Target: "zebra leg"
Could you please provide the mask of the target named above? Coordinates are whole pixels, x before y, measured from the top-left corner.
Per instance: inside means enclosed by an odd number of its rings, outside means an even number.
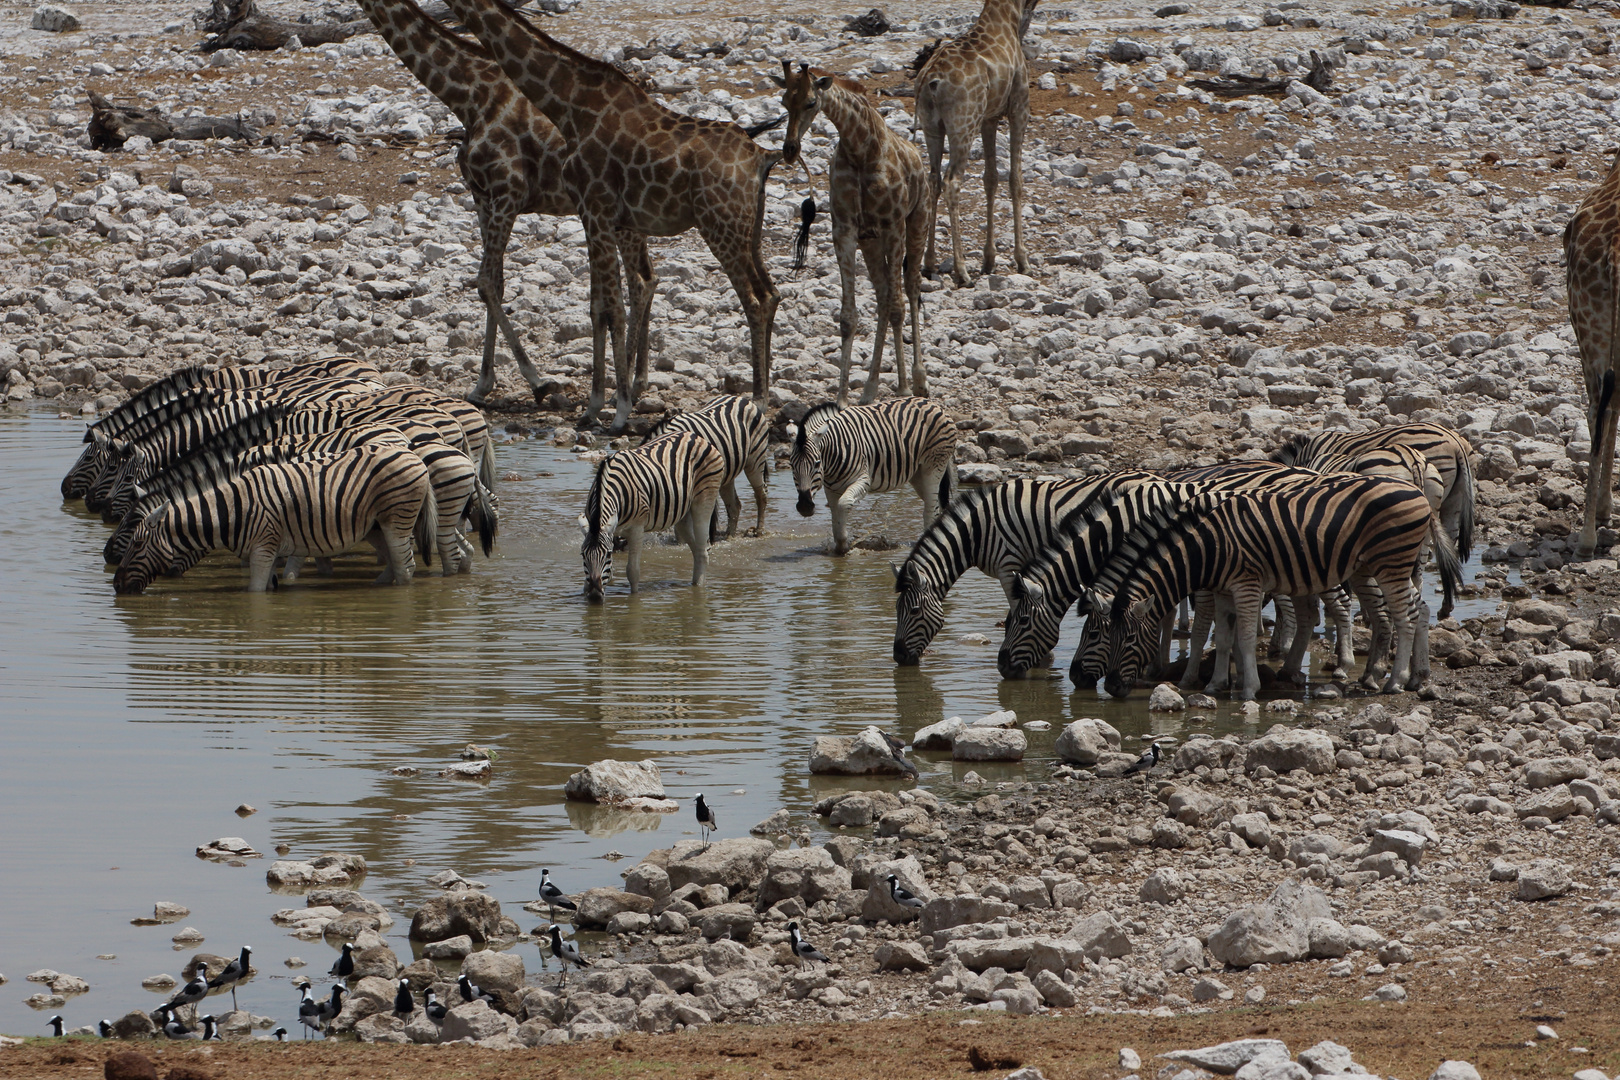
[[[682,521],[686,522],[687,535],[686,540],[693,556],[692,586],[700,586],[707,565],[708,537],[701,523],[710,519],[714,511],[714,501],[710,499],[694,499],[690,515]]]
[[[1417,691],[1430,677],[1429,636],[1431,612],[1423,596],[1419,579],[1413,586],[1413,616],[1414,628],[1411,673],[1405,684],[1407,690]]]
[[[1363,618],[1371,632],[1366,665],[1359,683],[1367,690],[1377,690],[1381,680],[1384,661],[1390,645],[1390,626],[1386,604],[1376,582],[1368,577],[1356,581],[1355,590],[1360,601]]]
[[[760,463],[746,473],[753,492],[756,511],[756,535],[762,537],[765,532],[765,523],[767,503],[766,470],[764,464]]]
[[[274,569],[277,556],[277,546],[266,544],[253,546],[248,552],[245,560],[248,571],[248,592],[264,592],[275,587],[275,578]]]
[[[1213,594],[1201,593],[1194,607],[1194,613],[1191,621],[1186,652],[1186,664],[1179,686],[1185,690],[1192,690],[1196,688],[1204,650],[1214,617],[1214,605]],[[1186,603],[1185,598],[1181,606],[1185,609]]]
[[[1340,677],[1348,677],[1354,667],[1353,623],[1347,597],[1342,588],[1336,588],[1323,595],[1324,606],[1335,628],[1336,663],[1335,672]]]
[[[1167,669],[1170,662],[1170,653],[1173,635],[1175,614],[1172,610],[1160,620],[1159,647],[1156,663],[1155,677]]]
[[[739,522],[741,506],[736,487],[734,475],[721,487],[720,495],[725,507],[727,518],[726,538],[730,539],[735,535]],[[717,529],[711,524],[708,542],[712,543],[716,538]],[[717,513],[713,520],[717,522]]]
[[[410,584],[414,576],[415,564],[415,553],[414,521],[410,531],[401,531],[397,529],[384,527],[380,532],[388,563],[388,569],[377,579],[379,584],[391,583],[398,585]]]
[[[290,584],[296,581],[300,573],[303,559],[301,555],[292,554],[286,557],[281,577],[283,583]]]
[[[1232,648],[1235,629],[1235,613],[1230,593],[1210,593],[1210,601],[1214,613],[1213,617],[1215,652],[1212,676],[1205,689],[1209,694],[1227,690],[1230,685],[1230,671],[1232,663]]]
[[[847,403],[849,378],[854,340],[858,327],[856,300],[857,278],[856,272],[857,238],[854,218],[835,216],[833,239],[842,288],[842,296],[839,322],[840,346],[838,391],[836,400],[840,406]],[[863,392],[862,404],[869,402]],[[867,383],[869,391],[875,377]]]
[[[1313,596],[1292,597],[1292,605],[1295,615],[1296,631],[1290,644],[1278,679],[1288,681],[1296,685],[1303,685],[1307,680],[1302,668],[1304,658],[1318,618],[1317,604]]]
[[[1286,642],[1291,644],[1296,632],[1293,607],[1280,596],[1271,596],[1275,616],[1274,629],[1266,654],[1268,658],[1278,658],[1284,655]]]
[[[1260,687],[1257,662],[1257,643],[1261,609],[1267,594],[1254,582],[1239,582],[1232,587],[1232,599],[1236,615],[1235,643],[1242,675],[1241,698],[1245,701],[1254,700]]]
[[[831,516],[834,539],[834,554],[840,556],[846,555],[850,549],[847,533],[847,519],[850,509],[868,490],[870,482],[868,477],[862,476],[854,481],[849,487],[835,495],[829,490],[829,508]]]
[[[1390,618],[1394,626],[1396,641],[1394,662],[1389,678],[1382,688],[1383,692],[1393,692],[1407,686],[1411,677],[1411,668],[1415,630],[1414,598],[1409,579],[1398,577],[1379,582]]]
[[[316,557],[314,561],[317,573],[321,576],[326,577],[332,576],[334,572],[333,560],[329,557]]]
[[[626,576],[632,594],[636,593],[639,588],[642,547],[644,528],[639,525],[625,527],[624,532],[627,543]]]

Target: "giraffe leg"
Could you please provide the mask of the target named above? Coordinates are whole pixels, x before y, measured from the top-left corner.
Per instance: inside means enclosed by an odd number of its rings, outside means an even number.
[[[738,297],[749,327],[753,377],[753,399],[763,405],[769,388],[770,339],[780,295],[770,279],[758,250],[757,232],[739,232],[736,223],[728,220],[731,214],[725,205],[707,207],[698,222],[699,232],[721,265]]]
[[[926,249],[923,257],[922,274],[932,280],[938,277],[936,248],[938,204],[942,189],[941,165],[944,147],[944,130],[936,123],[919,124],[923,131],[929,168],[928,186],[926,194]]]
[[[598,214],[588,211],[581,213],[586,225],[591,275],[590,289],[593,330],[593,362],[592,385],[582,426],[588,428],[596,425],[605,400],[606,349],[611,334],[616,377],[616,406],[612,434],[622,431],[628,420],[630,404],[630,377],[626,318],[621,287],[618,251],[614,241],[614,232]]]
[[[649,366],[650,310],[658,277],[651,264],[646,237],[631,230],[620,230],[616,237],[630,303],[627,325],[628,329],[627,351],[633,361],[635,372],[632,397],[639,398],[645,388]]]
[[[1027,86],[1020,100],[1014,103],[1008,112],[1009,132],[1009,190],[1012,206],[1012,215],[1014,234],[1014,262],[1018,271],[1028,273],[1029,265],[1024,238],[1025,230],[1022,216],[1023,198],[1022,154],[1024,136],[1029,117]]]
[[[530,387],[538,406],[559,385],[556,379],[541,376],[528,356],[520,336],[504,310],[504,259],[513,226],[520,210],[514,200],[500,199],[491,203],[487,211],[480,206],[480,221],[483,249],[477,286],[487,313],[480,378],[468,401],[482,406],[495,383],[495,336],[497,328],[508,344],[521,376]]]
[[[921,285],[920,262],[926,243],[923,234],[929,223],[929,218],[919,207],[907,218],[905,252],[902,271],[904,287],[909,309],[912,337],[912,393],[919,397],[928,397],[925,374],[920,352],[920,309]],[[901,342],[897,330],[897,345]]]
[[[869,276],[873,282],[876,299],[875,321],[876,325],[874,345],[869,365],[869,374],[859,403],[863,405],[871,404],[876,398],[879,391],[887,332],[891,321],[895,321],[897,393],[904,396],[907,381],[901,346],[898,322],[894,301],[894,282],[891,268],[889,246],[881,236],[863,240],[861,245]]]
[[[841,303],[839,325],[840,340],[839,377],[837,400],[841,406],[847,402],[849,377],[852,361],[853,342],[858,328],[856,298],[857,280],[856,272],[857,244],[856,231],[853,221],[846,219],[834,219],[834,247],[841,280]],[[870,402],[863,389],[862,404]],[[868,388],[872,385],[875,377],[868,380]]]
[[[989,118],[984,121],[981,128],[981,135],[983,151],[985,202],[985,238],[982,262],[982,272],[988,275],[993,269],[996,257],[994,221],[995,217],[995,198],[999,175],[997,156],[997,138],[998,118]]]
[[[1614,402],[1614,373],[1606,370],[1598,380],[1588,379],[1588,395],[1592,397],[1592,386],[1596,383],[1597,393],[1592,403],[1589,424],[1591,439],[1583,526],[1578,545],[1578,553],[1586,557],[1595,551],[1598,526],[1608,524],[1612,513],[1613,493],[1613,472],[1616,443],[1616,424],[1620,417]]]
[[[953,130],[949,135],[950,160],[945,179],[945,194],[950,222],[950,231],[954,261],[952,275],[958,285],[965,286],[969,284],[962,248],[960,221],[960,188],[971,150],[971,132]]]

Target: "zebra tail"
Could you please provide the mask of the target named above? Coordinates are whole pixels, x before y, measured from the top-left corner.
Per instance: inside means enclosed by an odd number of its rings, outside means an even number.
[[[475,484],[474,497],[477,503],[477,518],[476,523],[483,552],[486,557],[490,557],[498,526],[498,515],[490,491],[482,482]]]
[[[1431,515],[1431,526],[1430,531],[1443,588],[1443,599],[1438,618],[1443,619],[1449,616],[1453,608],[1463,569],[1458,548],[1438,521],[1438,515]]]
[[[943,516],[950,506],[957,487],[957,479],[955,462],[950,461],[941,477],[938,490],[938,506],[940,515]]]
[[[415,539],[425,568],[432,565],[432,550],[438,535],[438,516],[435,496],[430,487],[424,499],[417,519]],[[446,559],[446,553],[440,550],[440,560]]]
[[[793,270],[802,270],[807,261],[810,232],[817,213],[817,206],[813,196],[808,196],[800,205],[800,225],[794,243],[794,253]]]
[[[1475,479],[1468,454],[1464,452],[1459,462],[1457,484],[1463,495],[1463,503],[1458,521],[1458,535],[1455,546],[1457,555],[1463,562],[1471,557],[1475,522],[1475,508],[1476,504]],[[1612,407],[1613,372],[1605,374],[1605,387],[1604,396],[1605,408]]]
[[[478,472],[483,485],[492,490],[496,482],[496,470],[495,451],[493,439],[486,434],[485,441],[480,456]]]

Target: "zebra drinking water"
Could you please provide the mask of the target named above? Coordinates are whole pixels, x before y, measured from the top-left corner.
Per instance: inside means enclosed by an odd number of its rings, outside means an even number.
[[[639,589],[643,533],[673,528],[693,554],[692,585],[700,585],[707,561],[708,529],[725,467],[723,455],[707,439],[691,431],[672,433],[607,457],[597,469],[580,523],[584,536],[582,553],[586,574],[586,596],[593,602],[600,602],[611,574],[614,539],[621,531],[627,536],[628,548],[626,574],[632,594]]]
[[[768,424],[759,406],[746,396],[726,395],[714,399],[695,411],[670,414],[653,427],[643,441],[643,445],[663,435],[678,431],[692,431],[708,440],[722,455],[725,464],[719,492],[728,516],[726,538],[731,538],[737,530],[741,506],[736,490],[735,480],[739,473],[746,475],[754,494],[756,510],[756,534],[763,535],[767,501],[766,481],[768,476]],[[717,538],[717,516],[710,526],[709,538],[711,543]]]
[[[1205,589],[1230,593],[1237,618],[1236,642],[1244,700],[1253,700],[1259,686],[1255,648],[1260,606],[1268,592],[1291,596],[1313,596],[1366,577],[1376,581],[1396,632],[1395,660],[1384,689],[1409,688],[1414,635],[1412,573],[1430,538],[1432,513],[1423,491],[1406,481],[1333,474],[1308,487],[1244,493],[1211,492],[1159,509],[1136,526],[1108,562],[1090,606],[1107,642],[1105,690],[1122,697],[1158,647],[1157,623],[1182,597]],[[1370,653],[1361,684],[1375,690],[1382,675],[1383,656]],[[1103,591],[1117,581],[1116,592]]]
[[[791,464],[798,496],[797,509],[806,518],[814,513],[814,494],[825,486],[832,523],[835,555],[848,553],[847,520],[850,509],[864,494],[892,491],[908,481],[924,501],[923,526],[925,530],[950,503],[957,485],[954,458],[957,439],[956,427],[938,404],[917,397],[852,407],[827,402],[810,409],[796,429],[789,429],[792,439]]]
[[[414,573],[413,534],[427,562],[437,529],[437,514],[428,469],[417,455],[407,449],[366,447],[322,461],[266,465],[249,471],[216,488],[170,504],[141,522],[113,579],[118,594],[140,594],[155,577],[177,563],[186,568],[220,547],[234,551],[249,567],[249,591],[264,591],[272,585],[275,560],[280,556],[329,557],[369,538],[388,564],[378,583],[408,583]]]

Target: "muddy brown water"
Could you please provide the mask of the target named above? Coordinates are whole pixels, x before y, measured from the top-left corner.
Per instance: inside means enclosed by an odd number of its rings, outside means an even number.
[[[371,558],[340,559],[336,574],[259,596],[244,593],[244,570],[221,555],[139,597],[116,598],[99,553],[109,528],[78,503],[62,504],[57,484],[79,451],[83,424],[44,410],[0,410],[0,459],[8,505],[0,524],[9,560],[0,591],[0,821],[0,1032],[39,1035],[55,1010],[73,1027],[158,1003],[139,981],[164,971],[175,976],[194,950],[169,941],[182,925],[203,932],[202,950],[228,955],[251,943],[259,976],[238,992],[242,1007],[295,1027],[295,974],[325,985],[333,947],[291,937],[269,917],[302,899],[271,894],[263,875],[280,842],[298,859],[329,851],[362,853],[372,870],[360,888],[396,913],[389,941],[407,962],[409,911],[436,891],[426,879],[447,867],[482,882],[527,931],[541,920],[522,911],[546,866],[569,891],[614,884],[645,852],[697,834],[690,799],[701,790],[719,815],[721,837],[737,836],[781,806],[803,819],[820,794],[842,787],[901,786],[900,782],[810,778],[806,766],[813,738],[877,725],[901,737],[952,714],[972,719],[1003,707],[1051,726],[1031,735],[1027,762],[975,768],[989,783],[1048,779],[1054,736],[1078,716],[1103,716],[1134,741],[1147,734],[1184,734],[1182,717],[1148,715],[1145,692],[1115,703],[1058,675],[1002,683],[993,664],[1005,604],[995,583],[973,572],[950,594],[946,628],[917,669],[892,663],[892,552],[827,556],[828,514],[799,518],[787,469],[773,471],[767,535],[713,548],[706,585],[693,591],[686,548],[649,544],[641,595],[627,594],[620,554],[606,604],[584,603],[577,520],[592,466],[537,439],[500,447],[502,510],[498,551],[460,578],[423,577],[406,588],[374,588]],[[564,802],[563,783],[580,765],[603,758],[657,761],[678,815],[628,815]],[[852,516],[852,533],[911,540],[920,524],[920,503],[910,491],[868,498]],[[31,1010],[22,999],[46,988],[23,979],[42,967],[81,976],[92,988],[60,1009]],[[437,775],[470,741],[499,751],[489,782],[454,781]],[[958,783],[968,767],[922,754],[922,785],[949,799],[987,791]],[[238,867],[196,859],[199,844],[237,835],[266,855]],[[131,926],[161,899],[186,904],[192,914],[175,926]],[[1242,729],[1231,703],[1203,731]],[[1066,665],[1078,630],[1069,625],[1057,652]],[[534,945],[517,945],[532,975],[541,965]],[[588,950],[613,948],[590,934]],[[976,631],[993,644],[963,644]]]

